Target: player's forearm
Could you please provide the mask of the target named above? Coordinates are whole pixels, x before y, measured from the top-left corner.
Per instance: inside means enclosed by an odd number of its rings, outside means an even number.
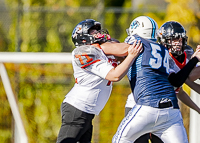
[[[112,55],[120,57],[127,56],[128,52],[128,47],[131,45],[124,43],[111,43],[108,42],[101,44],[101,47],[106,55]]]
[[[181,102],[185,103],[184,104],[198,112],[200,115],[200,109],[191,99],[185,92],[181,89],[177,95],[177,96]]]
[[[191,72],[188,78],[192,81],[196,81],[195,80],[200,78],[200,66],[196,67],[191,71]]]
[[[114,82],[121,80],[127,73],[129,68],[133,63],[136,57],[131,56],[133,55],[128,55],[122,63],[115,68],[114,68],[107,74],[106,79]]]
[[[200,93],[200,85],[196,83],[195,82],[190,80],[191,79],[187,79],[185,83],[192,89],[198,93],[199,95]]]
[[[186,80],[190,73],[196,65],[198,62],[199,61],[198,58],[194,57],[186,64],[187,65],[183,67],[178,73],[174,73],[170,74],[168,79],[171,84],[176,87],[180,87]]]

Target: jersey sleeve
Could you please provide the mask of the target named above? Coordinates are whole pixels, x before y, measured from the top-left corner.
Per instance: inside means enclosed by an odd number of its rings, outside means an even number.
[[[81,68],[91,72],[103,78],[105,78],[109,71],[113,68],[114,68],[111,63],[108,62],[108,60],[106,56],[101,49],[97,48],[93,46],[87,45],[83,46],[81,46],[74,50],[74,60],[77,65],[77,66],[81,67]]]

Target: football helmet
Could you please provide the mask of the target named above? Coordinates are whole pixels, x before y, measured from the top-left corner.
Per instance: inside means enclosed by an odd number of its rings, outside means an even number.
[[[72,33],[72,40],[75,46],[88,45],[95,43],[100,43],[100,44],[105,42],[110,39],[110,36],[107,30],[101,30],[101,23],[96,21],[92,19],[87,19],[77,24]],[[96,31],[94,34],[94,32],[92,33],[88,32],[91,30]]]
[[[126,30],[128,35],[131,36],[135,34],[136,34],[142,37],[143,38],[149,39],[155,41],[157,41],[157,34],[158,26],[156,22],[151,18],[147,16],[140,16],[136,18],[131,22],[131,23],[129,28]]]
[[[179,23],[175,21],[171,21],[164,23],[160,28],[158,31],[158,42],[161,44],[165,46],[169,49],[171,50],[169,51],[173,54],[181,55],[184,51],[184,50],[187,45],[187,41],[188,37],[186,35],[186,31],[183,26]],[[173,44],[172,43],[174,39],[182,39],[179,41],[182,41],[182,45],[181,50],[176,50],[176,48],[173,48]]]

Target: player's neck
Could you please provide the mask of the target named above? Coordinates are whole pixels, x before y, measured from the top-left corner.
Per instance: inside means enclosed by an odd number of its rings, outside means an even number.
[[[180,55],[174,54],[172,54],[173,56],[178,62],[183,63],[185,59],[185,54],[184,53]]]

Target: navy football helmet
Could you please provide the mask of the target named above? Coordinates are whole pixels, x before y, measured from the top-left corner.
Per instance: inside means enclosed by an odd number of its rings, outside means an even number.
[[[77,24],[72,33],[72,40],[75,46],[88,45],[95,43],[99,43],[100,44],[105,42],[110,39],[110,36],[107,30],[101,30],[101,23],[96,21],[92,19],[87,19]],[[97,32],[95,33],[91,34],[89,31],[93,29]],[[94,36],[93,34],[94,34],[96,35]]]
[[[181,55],[184,51],[184,50],[187,45],[187,41],[188,37],[186,35],[186,31],[183,26],[179,23],[174,21],[171,21],[164,23],[160,28],[158,31],[158,42],[163,45],[167,47],[169,49],[171,49],[171,53],[174,54]],[[173,49],[172,46],[172,41],[175,39],[179,39],[182,38],[182,47],[181,51],[176,51],[176,49]]]

